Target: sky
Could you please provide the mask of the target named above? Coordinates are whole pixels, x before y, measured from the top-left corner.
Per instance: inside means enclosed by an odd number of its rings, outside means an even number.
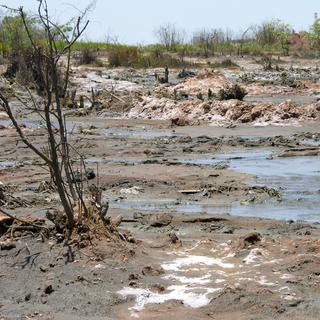
[[[105,41],[109,36],[118,38],[119,42],[131,44],[147,44],[156,42],[155,30],[161,25],[168,23],[175,24],[177,28],[185,30],[189,34],[203,28],[209,29],[214,28],[231,29],[237,34],[251,25],[255,25],[273,19],[280,19],[291,25],[296,31],[308,29],[313,22],[315,12],[320,12],[320,0],[314,0],[196,0],[98,0],[88,16],[90,23],[85,35],[85,40],[100,41]],[[47,0],[51,16],[60,22],[78,14],[78,10],[83,10],[92,0]],[[0,0],[0,4],[15,7],[23,6],[28,11],[35,11],[38,3],[36,0]]]

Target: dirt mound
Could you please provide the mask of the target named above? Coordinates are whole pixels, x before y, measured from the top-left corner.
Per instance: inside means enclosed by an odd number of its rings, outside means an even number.
[[[219,93],[219,90],[229,85],[230,85],[230,81],[220,72],[216,71],[206,71],[206,72],[196,77],[190,78],[179,84],[168,89],[170,93],[178,92],[176,93],[182,93],[191,97],[196,97],[200,94],[204,96],[208,94],[209,88],[213,94]]]
[[[250,123],[258,125],[277,124],[294,124],[300,121],[311,120],[318,120],[320,117],[320,102],[307,105],[300,105],[290,102],[286,102],[279,104],[252,104],[236,100],[222,101],[183,100],[174,100],[169,98],[143,97],[141,101],[137,101],[134,106],[125,116],[131,118],[155,119],[162,120],[183,119],[186,124],[195,124],[200,122],[209,123],[216,125],[223,125],[229,123]]]

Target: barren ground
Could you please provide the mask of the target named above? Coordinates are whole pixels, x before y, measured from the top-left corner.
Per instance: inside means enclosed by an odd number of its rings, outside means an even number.
[[[319,119],[319,72],[313,61],[284,61],[283,70],[292,76],[297,85],[289,86],[278,72],[263,72],[250,60],[238,62],[242,69],[214,71],[197,71],[200,75],[184,80],[178,80],[173,72],[171,85],[155,85],[152,76],[154,70],[144,71],[74,67],[73,83],[78,89],[78,94],[88,94],[92,86],[99,92],[99,110],[68,110],[69,135],[77,149],[85,157],[88,168],[95,170],[110,206],[109,214],[113,217],[123,216],[120,232],[130,232],[135,243],[113,243],[106,240],[84,249],[75,249],[75,262],[66,263],[66,249],[52,238],[45,242],[31,236],[15,234],[16,248],[0,251],[0,319],[245,319],[319,319],[320,279],[319,206],[320,202]],[[37,189],[42,181],[48,180],[48,173],[39,159],[21,143],[7,119],[1,113],[0,132],[0,179],[5,209],[20,216],[30,215],[43,218],[46,210],[59,207],[58,197],[54,191]],[[203,94],[245,74],[251,78],[243,83],[249,93],[245,102],[233,101],[222,102],[197,99],[200,90]],[[37,117],[21,113],[18,120],[25,124],[24,132],[38,145],[46,145],[45,131]],[[189,98],[172,97],[175,88],[176,94],[187,93]],[[44,289],[52,284],[53,291],[49,293]],[[290,72],[291,64],[297,73]],[[130,106],[120,101],[130,101]]]

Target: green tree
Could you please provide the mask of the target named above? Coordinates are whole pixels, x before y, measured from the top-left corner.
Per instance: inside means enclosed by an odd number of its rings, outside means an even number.
[[[290,26],[290,25],[278,21],[278,23],[276,26],[275,31],[277,39],[280,44],[284,55],[289,55],[290,43],[292,36],[292,29]]]
[[[320,55],[320,19],[317,19],[314,23],[311,28],[310,36],[311,44],[312,42],[312,47],[316,49],[317,50],[319,55]]]
[[[291,35],[292,34],[290,25],[287,24],[279,20],[271,20],[273,21],[266,22],[257,27],[256,34],[256,40],[261,46],[266,47],[270,49],[276,46],[280,46],[282,51],[284,55],[289,55],[289,50]]]
[[[9,15],[4,17],[0,24],[0,49],[3,55],[7,56],[12,53],[19,54],[23,50],[31,47],[30,42],[26,31],[24,27],[24,23],[19,15]],[[38,28],[37,20],[26,15],[26,22],[30,31],[35,39],[39,39],[43,38],[43,34],[39,27]]]

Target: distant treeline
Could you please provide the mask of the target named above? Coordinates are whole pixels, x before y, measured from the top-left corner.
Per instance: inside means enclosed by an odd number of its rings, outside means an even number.
[[[141,45],[131,46],[119,43],[116,39],[100,42],[81,41],[74,44],[74,57],[82,64],[103,64],[101,57],[105,54],[108,58],[109,66],[115,67],[119,66],[138,67],[158,67],[167,66],[178,67],[185,66],[192,60],[185,57],[196,57],[209,58],[215,56],[251,55],[255,56],[278,55],[294,55],[312,58],[320,57],[320,19],[316,19],[307,31],[295,32],[291,26],[279,20],[273,20],[249,27],[236,35],[230,31],[219,29],[205,29],[199,30],[190,35],[171,24],[162,25],[154,31],[158,43],[151,45]],[[31,45],[19,15],[9,14],[0,21],[0,54],[2,59],[8,59],[18,62],[22,59],[26,59]],[[29,29],[38,45],[45,41],[45,32],[37,19],[30,16],[27,19]],[[56,32],[55,44],[59,47],[65,45],[61,32]],[[57,25],[56,27],[63,30],[65,34],[72,32],[68,25]]]

